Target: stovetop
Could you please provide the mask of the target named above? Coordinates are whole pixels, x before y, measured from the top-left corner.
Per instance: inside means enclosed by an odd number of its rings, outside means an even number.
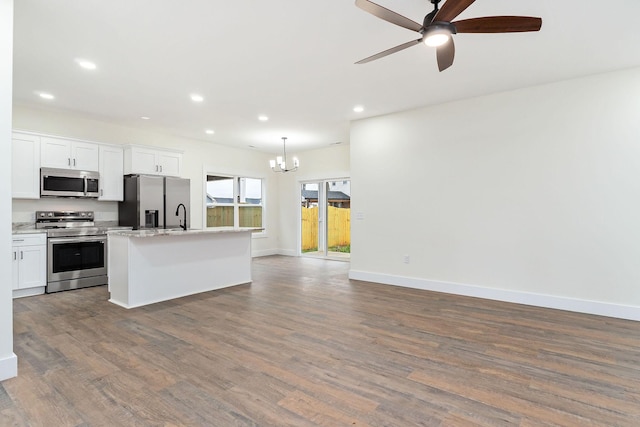
[[[106,226],[97,226],[94,221],[94,211],[36,211],[36,229],[45,229],[48,237],[66,237],[81,236],[104,235],[108,231],[114,229],[129,229],[132,227]]]

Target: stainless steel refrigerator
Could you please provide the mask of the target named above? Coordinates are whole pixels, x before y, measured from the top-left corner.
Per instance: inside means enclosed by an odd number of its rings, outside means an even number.
[[[154,228],[180,228],[184,223],[186,217],[187,221],[190,214],[190,180],[181,178],[146,175],[126,175],[124,179],[124,201],[119,202],[119,226],[130,226],[135,229]],[[185,209],[177,211],[180,204],[184,205]]]

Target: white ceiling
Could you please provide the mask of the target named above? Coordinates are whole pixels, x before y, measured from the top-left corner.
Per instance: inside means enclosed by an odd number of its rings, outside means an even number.
[[[416,33],[387,23],[355,7],[353,0],[110,0],[15,0],[14,104],[70,110],[128,126],[141,127],[190,138],[270,152],[281,151],[281,136],[288,136],[287,147],[291,152],[349,142],[349,121],[439,103],[612,70],[640,66],[640,0],[477,0],[459,18],[499,15],[542,16],[541,32],[512,34],[456,34],[456,58],[452,67],[439,74],[434,52],[422,44],[368,64],[354,65],[357,60],[418,37]],[[419,22],[433,8],[429,0],[381,0],[377,3]],[[83,70],[74,62],[78,57],[96,62],[96,71]],[[196,105],[188,98],[193,92],[205,96],[204,102]],[[40,91],[52,93],[57,98],[46,102],[36,94]],[[352,112],[357,103],[366,107],[363,113]],[[260,114],[269,115],[269,122],[257,121]],[[215,135],[205,135],[205,129],[215,129]]]

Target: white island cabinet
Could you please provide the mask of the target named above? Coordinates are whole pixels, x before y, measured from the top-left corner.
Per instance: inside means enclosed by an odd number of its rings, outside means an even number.
[[[108,233],[108,262],[110,302],[126,308],[132,308],[213,290],[251,282],[251,234],[254,229],[227,229],[223,230],[144,230],[112,231]]]

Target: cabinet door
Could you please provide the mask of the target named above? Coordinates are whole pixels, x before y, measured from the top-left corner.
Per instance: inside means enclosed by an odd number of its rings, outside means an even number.
[[[12,249],[12,289],[14,290],[19,289],[19,247],[14,246]]]
[[[18,276],[19,278],[18,289],[46,286],[46,246],[42,245],[43,246],[23,246],[18,248]]]
[[[99,171],[100,173],[100,193],[99,200],[123,201],[123,150],[121,147],[101,146],[99,155],[100,163]]]
[[[40,137],[31,135],[14,133],[12,139],[12,197],[24,199],[38,199],[40,187]]]
[[[135,147],[131,149],[131,173],[150,174],[159,174],[159,166],[157,160],[157,152],[154,150],[149,150]]]
[[[99,167],[99,146],[91,143],[77,142],[73,142],[72,146],[71,155],[72,163],[71,168],[89,171],[98,171]]]
[[[167,152],[159,151],[158,156],[158,162],[160,166],[160,171],[162,175],[179,177],[181,173],[181,163],[182,155],[178,153]]]
[[[41,137],[41,167],[47,167],[69,169],[72,167],[71,149],[71,141],[62,139],[47,137]]]

